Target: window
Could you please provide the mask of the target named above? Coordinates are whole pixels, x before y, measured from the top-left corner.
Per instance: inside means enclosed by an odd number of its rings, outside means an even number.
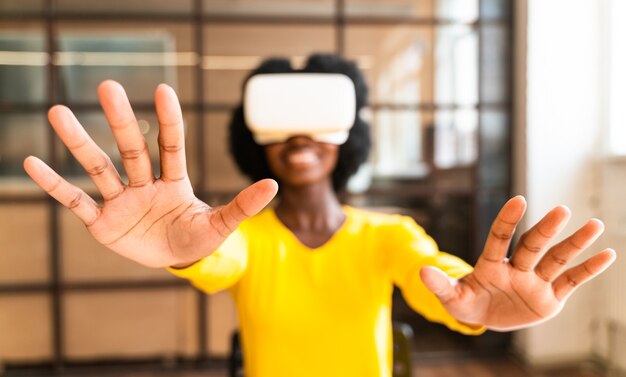
[[[626,39],[626,25],[623,21],[623,16],[626,15],[626,2],[619,0],[609,0],[608,12],[609,22],[609,39],[608,48],[609,70],[607,78],[608,84],[608,123],[609,127],[608,138],[609,154],[626,155],[626,106],[624,102],[626,99],[626,50],[624,43]]]

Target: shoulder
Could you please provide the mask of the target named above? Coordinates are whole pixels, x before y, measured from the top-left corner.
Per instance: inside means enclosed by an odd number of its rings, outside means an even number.
[[[272,207],[267,207],[255,215],[248,218],[241,222],[238,228],[242,231],[247,234],[253,234],[262,230],[270,229],[276,226],[274,211]]]
[[[423,232],[422,228],[416,223],[414,219],[408,216],[388,211],[383,212],[370,209],[365,209],[348,206],[343,206],[352,224],[357,227],[366,228],[383,232],[393,232],[414,231]]]

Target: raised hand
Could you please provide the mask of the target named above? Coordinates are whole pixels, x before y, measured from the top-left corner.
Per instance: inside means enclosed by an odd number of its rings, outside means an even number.
[[[421,270],[421,278],[426,285],[439,299],[452,316],[465,323],[484,325],[493,330],[504,331],[518,329],[547,320],[559,313],[568,298],[578,287],[604,271],[615,259],[615,250],[606,249],[592,256],[579,265],[566,269],[566,264],[590,246],[603,231],[604,227],[600,220],[592,219],[566,239],[543,252],[550,240],[560,232],[570,218],[570,211],[565,207],[559,206],[550,211],[547,215],[522,236],[510,259],[505,258],[514,230],[522,217],[526,207],[524,197],[519,196],[507,201],[493,224],[483,252],[472,273],[459,280],[451,279],[434,267],[426,267]]]
[[[128,184],[124,184],[108,156],[97,146],[67,107],[56,105],[49,112],[49,119],[56,133],[89,175],[104,199],[103,205],[99,205],[81,189],[69,183],[36,157],[30,156],[24,160],[24,169],[36,183],[83,221],[89,231],[96,240],[121,255],[148,267],[183,266],[188,265],[212,253],[237,226],[244,219],[255,214],[268,204],[277,192],[277,184],[272,180],[263,180],[245,189],[225,206],[212,208],[195,197],[187,174],[182,113],[176,94],[169,86],[162,84],[156,89],[155,100],[159,126],[158,140],[161,166],[161,177],[156,179],[153,175],[146,141],[140,131],[125,92],[121,85],[113,81],[105,81],[99,86],[98,93],[100,101],[117,143],[128,178]]]

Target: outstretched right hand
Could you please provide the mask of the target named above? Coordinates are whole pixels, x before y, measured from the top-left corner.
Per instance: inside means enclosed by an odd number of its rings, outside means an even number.
[[[182,112],[174,90],[163,83],[156,89],[155,100],[159,126],[158,142],[160,151],[161,177],[156,179],[153,175],[146,141],[141,133],[125,92],[121,85],[113,81],[105,81],[98,87],[99,98],[119,149],[129,182],[125,185],[108,156],[97,146],[67,107],[58,105],[49,110],[49,120],[57,134],[89,175],[102,195],[104,203],[101,207],[81,189],[69,183],[38,158],[30,156],[24,160],[24,169],[37,184],[81,219],[96,240],[121,255],[149,267],[186,266],[212,253],[243,220],[257,213],[267,205],[278,191],[276,182],[268,179],[260,181],[242,191],[228,205],[212,208],[195,197],[186,169]]]

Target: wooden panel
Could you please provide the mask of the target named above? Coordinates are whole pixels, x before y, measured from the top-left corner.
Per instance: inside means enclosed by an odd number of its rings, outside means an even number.
[[[45,282],[49,276],[49,265],[48,244],[49,240],[48,229],[48,212],[46,204],[5,204],[0,206],[0,256],[0,283]]]
[[[192,289],[184,290],[169,289],[155,292],[138,291],[83,293],[68,293],[64,299],[65,316],[64,323],[66,336],[65,343],[67,356],[72,359],[153,357],[172,357],[179,354],[190,354],[196,351],[194,296]]]
[[[39,295],[20,296],[0,296],[0,361],[7,362],[34,362],[48,360],[52,357],[50,302],[47,296]]]
[[[242,189],[251,183],[246,177],[241,174],[233,159],[229,151],[228,138],[228,126],[231,116],[229,112],[209,113],[205,118],[205,123],[207,127],[205,134],[205,156],[207,169],[206,176],[205,187],[210,190],[223,191],[237,191]]]

